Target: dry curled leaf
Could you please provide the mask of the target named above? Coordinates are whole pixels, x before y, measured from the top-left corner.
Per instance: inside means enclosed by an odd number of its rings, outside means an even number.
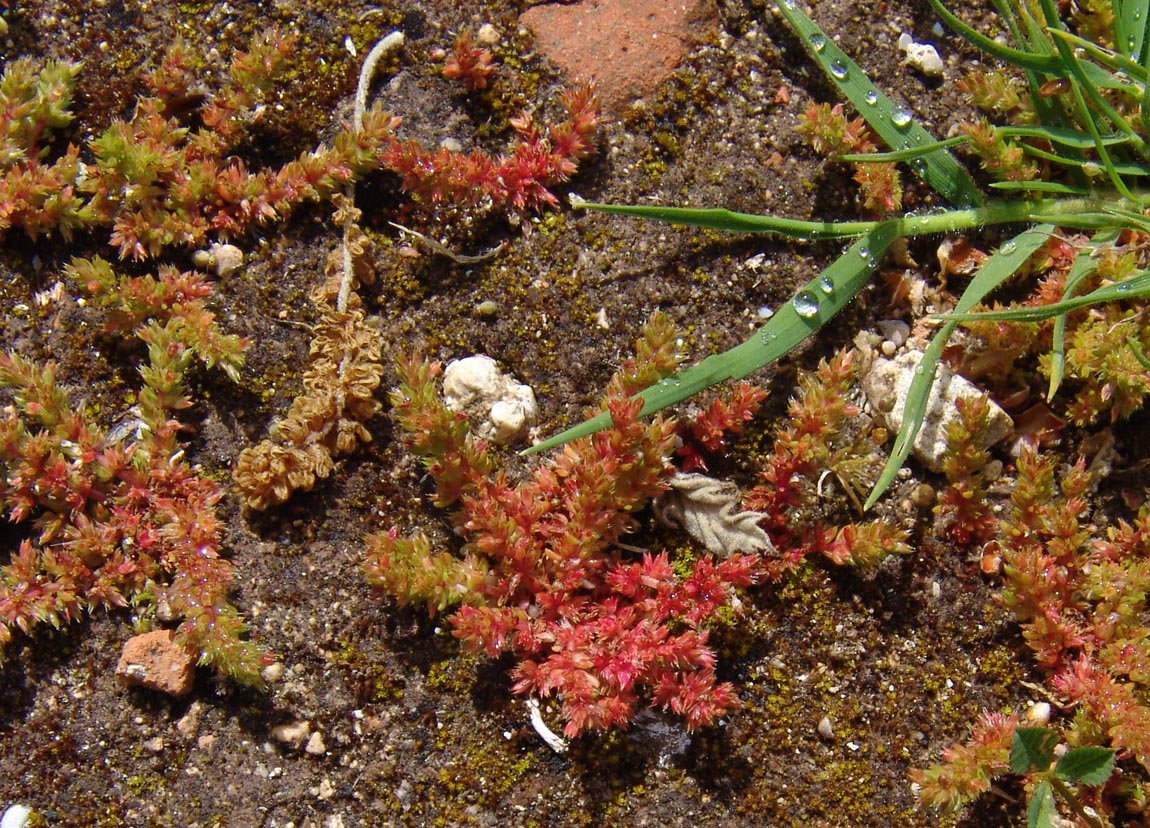
[[[679,473],[670,479],[668,491],[661,496],[654,506],[656,517],[664,524],[684,530],[711,553],[726,557],[737,551],[754,552],[773,550],[771,540],[758,523],[767,515],[757,512],[740,510],[739,491],[734,483],[714,479],[704,475]]]

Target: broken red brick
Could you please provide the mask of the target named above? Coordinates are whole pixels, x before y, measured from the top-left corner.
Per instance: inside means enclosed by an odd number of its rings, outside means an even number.
[[[186,695],[192,689],[195,671],[195,656],[189,649],[175,641],[171,630],[160,630],[133,637],[125,643],[115,673],[120,682],[127,687],[142,686],[174,696]]]
[[[677,67],[689,50],[718,21],[714,0],[684,0],[677,2],[662,0],[583,0],[569,5],[546,4],[530,8],[520,16],[520,22],[533,32],[539,50],[562,69],[574,83],[594,83],[607,109],[617,109],[630,100],[653,91],[659,82]]]

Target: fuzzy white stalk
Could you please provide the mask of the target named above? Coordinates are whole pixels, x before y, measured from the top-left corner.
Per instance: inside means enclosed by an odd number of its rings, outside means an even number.
[[[383,56],[401,48],[405,39],[401,31],[394,31],[379,40],[365,58],[360,71],[354,101],[352,131],[357,134],[362,131],[364,116],[366,112],[368,91],[378,63]],[[346,311],[354,278],[350,245],[351,219],[344,222],[341,256],[341,277],[336,306],[337,310],[341,312]],[[349,185],[346,192],[348,207],[354,207],[354,185]]]
[[[353,116],[353,129],[357,132],[361,130],[363,119],[366,109],[368,91],[378,63],[383,56],[402,47],[405,40],[403,33],[399,31],[394,31],[379,40],[366,57],[362,65],[358,80],[355,98]]]

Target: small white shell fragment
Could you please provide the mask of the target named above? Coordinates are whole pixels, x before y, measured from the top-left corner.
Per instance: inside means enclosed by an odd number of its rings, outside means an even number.
[[[981,396],[983,392],[972,383],[939,364],[927,405],[925,417],[913,447],[914,456],[933,472],[941,472],[947,448],[946,431],[948,423],[957,416],[956,401],[961,398],[971,399]],[[923,351],[911,350],[900,354],[894,359],[875,358],[862,381],[863,389],[875,410],[881,413],[889,429],[896,432],[901,428],[908,391],[923,356]],[[987,448],[1003,439],[1013,431],[1013,422],[1007,413],[992,401],[990,405],[989,423],[982,447]]]
[[[817,731],[820,736],[825,739],[833,739],[834,734],[832,722],[828,716],[823,716],[817,724]]]
[[[28,807],[20,804],[13,804],[6,809],[0,819],[0,828],[23,828],[27,825],[32,813]]]
[[[538,407],[533,390],[501,372],[493,359],[483,354],[451,361],[443,373],[443,393],[445,405],[453,411],[463,411],[479,422],[475,430],[479,436],[499,445],[509,445],[522,437],[538,420]]]
[[[1025,723],[1029,726],[1044,726],[1049,723],[1052,711],[1050,703],[1045,702],[1037,702],[1025,710],[1024,717]]]
[[[930,78],[941,78],[944,74],[944,64],[936,49],[933,45],[916,43],[908,33],[904,32],[898,38],[898,47],[906,54],[905,63]]]

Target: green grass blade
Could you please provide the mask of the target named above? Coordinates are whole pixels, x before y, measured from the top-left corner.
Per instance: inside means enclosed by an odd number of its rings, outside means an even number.
[[[1081,170],[1085,170],[1092,165],[1097,173],[1102,171],[1098,162],[1069,157],[1048,152],[1037,147],[1026,145],[1021,148],[1027,155]],[[1138,163],[1112,162],[1111,167],[1119,176],[1130,176],[1134,177],[1150,175],[1150,168]]]
[[[938,140],[923,128],[908,110],[898,106],[875,86],[857,64],[809,18],[799,10],[796,2],[784,0],[776,7],[832,81],[878,136],[894,151],[937,144]],[[970,175],[954,156],[942,149],[938,149],[911,164],[912,169],[945,200],[957,206],[973,206],[982,204],[982,195]]]
[[[946,25],[978,49],[1016,66],[1033,71],[1057,75],[1061,69],[1061,64],[1055,55],[1041,55],[1023,51],[1007,46],[984,35],[964,22],[945,7],[940,0],[928,0],[932,8]]]
[[[883,222],[864,221],[836,222],[807,221],[708,208],[686,208],[650,205],[623,205],[595,203],[572,197],[572,205],[578,208],[681,225],[696,226],[732,232],[772,233],[783,237],[810,241],[823,240],[852,239],[873,231]],[[899,235],[914,236],[958,232],[978,227],[1008,223],[1033,223],[1035,214],[1054,215],[1063,226],[1076,227],[1083,221],[1096,221],[1102,216],[1113,222],[1111,214],[1099,212],[1108,206],[1133,207],[1133,202],[1084,198],[1059,200],[992,201],[981,207],[951,210],[887,220],[897,222]]]
[[[1110,211],[1112,215],[1121,220],[1124,226],[1137,231],[1150,233],[1150,219],[1142,213],[1118,209]]]
[[[1066,78],[1071,81],[1071,94],[1077,114],[1077,123],[1087,129],[1095,143],[1095,151],[1113,186],[1126,198],[1134,198],[1126,183],[1115,168],[1110,153],[1102,141],[1101,119],[1105,118],[1112,127],[1105,130],[1108,134],[1116,129],[1130,135],[1134,140],[1145,143],[1128,121],[1110,105],[1098,90],[1099,80],[1091,77],[1092,71],[1086,67],[1101,70],[1096,64],[1080,61],[1077,52],[1059,34],[1065,31],[1057,9],[1053,0],[1039,0],[1054,45],[1067,71]]]
[[[1099,88],[1122,91],[1136,97],[1140,90],[1140,86],[1129,77],[1124,74],[1117,74],[1105,66],[1089,61],[1080,61],[1079,64],[1086,79]],[[1069,32],[1058,31],[1057,35],[1063,39],[1068,40]]]
[[[588,202],[573,197],[572,206],[601,212],[669,223],[707,228],[731,232],[758,233],[769,233],[787,238],[811,241],[853,239],[875,229],[877,221],[820,222],[790,219],[774,216],[744,213],[720,208],[688,208],[648,205],[620,205]]]
[[[1108,302],[1145,298],[1150,296],[1150,272],[1143,272],[1123,281],[1102,286],[1087,294],[1062,300],[1053,304],[1031,307],[1019,307],[988,311],[961,313],[940,314],[936,317],[950,322],[988,321],[1038,322],[1074,311]]]
[[[1005,181],[993,182],[989,186],[995,189],[1005,191],[1022,191],[1045,192],[1082,197],[1088,196],[1091,191],[1056,182],[1037,180],[1030,181]]]
[[[1136,96],[1140,88],[1127,77],[1119,76],[1097,64],[1079,59],[1079,52],[1072,47],[1069,33],[1063,29],[1051,0],[1042,0],[1044,8],[1052,21],[1049,30],[1054,44],[1065,64],[1068,79],[1072,81],[1075,98],[1086,96],[1094,106],[1093,110],[1086,108],[1084,99],[1079,101],[1078,124],[1086,126],[1097,146],[1103,146],[1101,126],[1097,117],[1104,116],[1114,128],[1126,134],[1130,140],[1140,146],[1145,146],[1145,140],[1121,113],[1114,109],[1098,90],[1103,88],[1125,90]]]
[[[871,508],[891,484],[908,457],[923,422],[942,351],[958,323],[958,319],[950,319],[935,335],[926,349],[908,391],[903,413],[903,421],[887,463],[866,502],[863,509]],[[993,290],[1017,271],[1048,239],[1055,229],[1053,225],[1042,225],[1026,231],[1005,244],[988,259],[974,276],[956,305],[957,315],[966,313]]]
[[[1028,137],[1044,139],[1052,143],[1079,149],[1092,149],[1095,144],[1093,138],[1088,134],[1075,129],[1043,126],[1004,126],[996,128],[997,133],[1004,137]],[[1102,144],[1107,147],[1130,143],[1131,139],[1129,135],[1122,134],[1102,135]]]
[[[1063,229],[1070,228],[1085,230],[1101,230],[1114,227],[1116,217],[1120,215],[1117,211],[1084,212],[1077,214],[1064,214],[1056,212],[1049,213],[1038,210],[1031,214],[1032,221],[1048,223],[1055,222]]]
[[[1088,56],[1099,63],[1117,72],[1122,72],[1129,76],[1133,82],[1145,83],[1150,73],[1146,65],[1135,58],[1103,47],[1096,43],[1073,33],[1065,33],[1060,36],[1067,40],[1074,48],[1081,49]]]
[[[1119,231],[1115,230],[1098,232],[1093,238],[1089,247],[1080,251],[1066,276],[1062,297],[1063,301],[1072,297],[1080,283],[1097,268],[1097,260],[1095,256],[1101,245],[1111,243],[1117,238]],[[1061,383],[1065,368],[1065,337],[1066,315],[1062,314],[1055,319],[1052,333],[1051,366],[1047,400],[1052,400]]]
[[[930,154],[937,150],[968,143],[969,136],[960,135],[952,138],[935,142],[931,144],[894,151],[846,154],[834,157],[836,161],[851,163],[874,163],[903,162],[918,159]]]
[[[639,394],[644,401],[642,415],[649,415],[682,401],[703,390],[724,381],[742,378],[782,357],[821,327],[850,301],[869,281],[878,262],[895,239],[899,237],[897,221],[880,222],[797,293],[745,342],[723,353],[710,356],[697,365],[659,382]],[[611,422],[609,413],[601,413],[524,451],[528,454],[543,451],[608,427]]]

